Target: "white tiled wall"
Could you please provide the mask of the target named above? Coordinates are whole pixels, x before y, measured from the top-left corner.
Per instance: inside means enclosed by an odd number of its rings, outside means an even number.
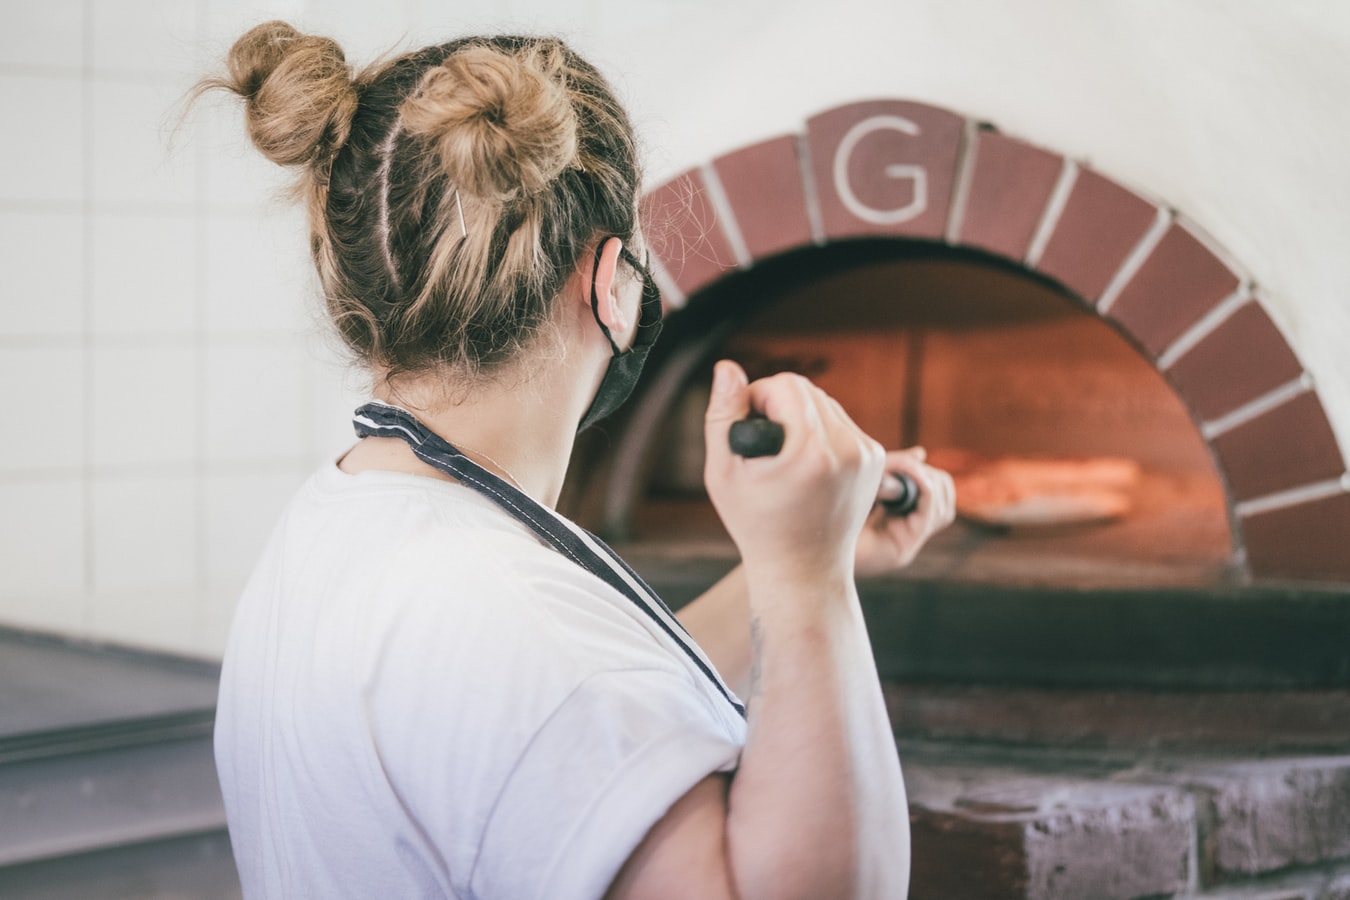
[[[280,200],[287,177],[247,147],[239,108],[221,98],[204,100],[185,114],[184,96],[197,78],[218,66],[232,38],[265,18],[305,16],[305,4],[175,0],[21,0],[0,9],[0,119],[7,124],[0,157],[0,385],[7,404],[0,444],[0,624],[205,656],[221,653],[235,599],[284,502],[313,467],[338,451],[351,433],[344,417],[359,400],[359,379],[348,376],[323,338],[300,212]],[[402,33],[401,17],[388,32],[391,42]],[[272,423],[251,427],[261,409]]]
[[[210,96],[189,107],[185,98],[197,78],[219,70],[230,43],[253,24],[277,17],[338,38],[358,65],[394,47],[510,22],[511,4],[493,0],[457,4],[452,13],[433,0],[12,0],[0,12],[0,219],[0,387],[8,406],[0,435],[0,624],[211,657],[222,653],[234,602],[283,504],[310,471],[350,442],[349,413],[364,395],[363,383],[323,330],[302,213],[287,200],[288,173],[263,159],[247,142],[240,109],[230,97]]]
[[[87,85],[75,69],[46,72],[35,67],[32,74],[0,69],[0,105],[8,123],[25,123],[28,129],[6,126],[5,164],[0,170],[0,198],[7,202],[26,201],[32,206],[58,208],[56,204],[77,205],[85,196],[87,149],[84,106]],[[14,139],[15,134],[25,132],[41,135],[41,139],[28,141]]]
[[[189,108],[185,97],[198,78],[219,71],[229,45],[250,26],[275,17],[338,38],[356,65],[389,51],[472,30],[545,25],[539,3],[471,0],[449,7],[433,0],[11,0],[0,10],[0,263],[0,389],[9,406],[0,433],[0,624],[212,657],[222,652],[234,602],[282,506],[307,474],[350,442],[349,413],[364,395],[363,382],[324,332],[301,212],[286,199],[288,173],[264,160],[248,143],[234,98],[210,95]],[[584,27],[600,12],[588,1],[554,6],[554,28]]]

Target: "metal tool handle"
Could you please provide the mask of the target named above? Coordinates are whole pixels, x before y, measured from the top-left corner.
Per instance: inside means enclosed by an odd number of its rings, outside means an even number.
[[[776,455],[781,450],[784,439],[784,430],[781,424],[760,416],[752,416],[732,423],[729,433],[729,444],[731,451],[743,457],[752,458]],[[916,509],[920,498],[920,490],[913,478],[905,473],[890,473],[901,484],[898,496],[879,500],[889,515],[900,517],[907,516]]]

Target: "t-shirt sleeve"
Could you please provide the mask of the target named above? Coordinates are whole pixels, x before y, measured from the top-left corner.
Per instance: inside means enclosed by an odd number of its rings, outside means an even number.
[[[470,882],[477,896],[593,900],[602,896],[637,844],[674,803],[709,773],[733,769],[741,748],[710,720],[705,699],[679,673],[657,670],[604,671],[590,676],[568,695],[525,747],[501,790],[485,829]]]

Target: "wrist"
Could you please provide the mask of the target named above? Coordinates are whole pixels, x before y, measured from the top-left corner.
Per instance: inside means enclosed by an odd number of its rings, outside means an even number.
[[[746,562],[744,567],[749,606],[754,614],[794,611],[805,613],[850,607],[858,601],[851,560],[828,566],[799,566],[776,564],[757,566]]]

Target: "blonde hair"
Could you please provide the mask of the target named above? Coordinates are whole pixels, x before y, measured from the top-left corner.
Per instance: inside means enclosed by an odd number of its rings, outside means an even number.
[[[548,321],[552,301],[598,237],[613,235],[632,242],[641,176],[631,124],[602,76],[557,38],[501,36],[467,38],[414,51],[353,74],[340,47],[329,38],[302,34],[285,22],[268,22],[241,36],[228,55],[228,78],[205,80],[199,89],[223,87],[245,98],[249,136],[265,157],[300,170],[298,187],[308,206],[312,252],[331,318],[347,345],[367,364],[390,375],[441,368],[470,379],[491,373],[516,357]]]

